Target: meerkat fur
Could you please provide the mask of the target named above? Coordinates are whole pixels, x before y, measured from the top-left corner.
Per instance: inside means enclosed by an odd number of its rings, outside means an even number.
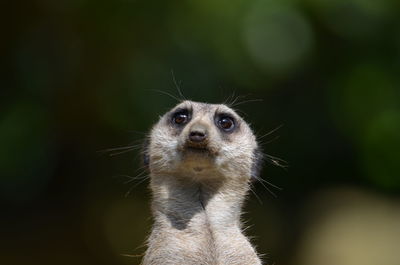
[[[151,130],[147,144],[144,149],[144,160],[150,173],[150,186],[152,194],[152,211],[154,222],[148,241],[148,247],[142,262],[143,265],[259,265],[261,262],[254,248],[242,232],[241,211],[244,201],[249,190],[250,181],[259,175],[261,157],[256,139],[248,124],[232,109],[225,105],[183,101],[161,117]]]

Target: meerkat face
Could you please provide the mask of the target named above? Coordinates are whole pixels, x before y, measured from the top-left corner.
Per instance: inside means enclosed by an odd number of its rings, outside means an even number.
[[[230,108],[225,105],[212,104],[184,101],[162,116],[151,132],[148,145],[145,149],[145,163],[147,162],[150,172],[154,175],[172,174],[184,177],[193,177],[199,179],[210,177],[222,177],[243,179],[247,180],[252,177],[257,177],[261,158],[254,134],[246,122]]]

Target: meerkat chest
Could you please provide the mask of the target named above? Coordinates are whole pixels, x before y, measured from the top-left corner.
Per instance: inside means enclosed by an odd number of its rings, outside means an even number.
[[[214,220],[213,215],[208,214],[205,210],[193,216],[185,226],[164,226],[167,224],[171,224],[170,220],[165,219],[163,229],[157,229],[152,232],[152,240],[162,247],[154,247],[159,250],[162,249],[162,252],[157,253],[163,258],[163,264],[170,264],[225,265],[229,264],[236,265],[254,265],[261,264],[254,250],[247,239],[242,233],[238,225],[231,224],[222,224],[220,219]]]
[[[156,264],[171,264],[202,265],[259,265],[261,263],[252,247],[245,237],[240,233],[233,231],[228,231],[224,234],[219,232],[212,234],[198,233],[197,231],[173,232],[169,233],[163,235],[157,240],[162,247],[162,251],[158,251],[157,255],[152,255],[153,258],[160,260],[162,259],[162,263],[153,263]]]

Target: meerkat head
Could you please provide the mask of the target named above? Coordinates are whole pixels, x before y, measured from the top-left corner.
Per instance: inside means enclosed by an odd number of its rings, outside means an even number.
[[[233,178],[247,181],[252,178],[257,178],[260,170],[261,155],[254,135],[248,124],[234,111],[226,105],[201,103],[190,101],[183,101],[161,117],[157,124],[152,128],[144,153],[144,159],[152,175],[171,175],[199,180],[206,178]]]

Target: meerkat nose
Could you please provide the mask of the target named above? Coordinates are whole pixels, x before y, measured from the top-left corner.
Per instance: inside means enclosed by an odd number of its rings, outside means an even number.
[[[197,131],[191,131],[189,134],[189,140],[193,142],[199,143],[205,141],[207,137],[207,135],[205,131],[201,131],[195,130]]]
[[[208,134],[208,129],[207,124],[205,124],[202,122],[196,122],[189,128],[188,139],[189,141],[196,144],[202,144],[207,140]]]

